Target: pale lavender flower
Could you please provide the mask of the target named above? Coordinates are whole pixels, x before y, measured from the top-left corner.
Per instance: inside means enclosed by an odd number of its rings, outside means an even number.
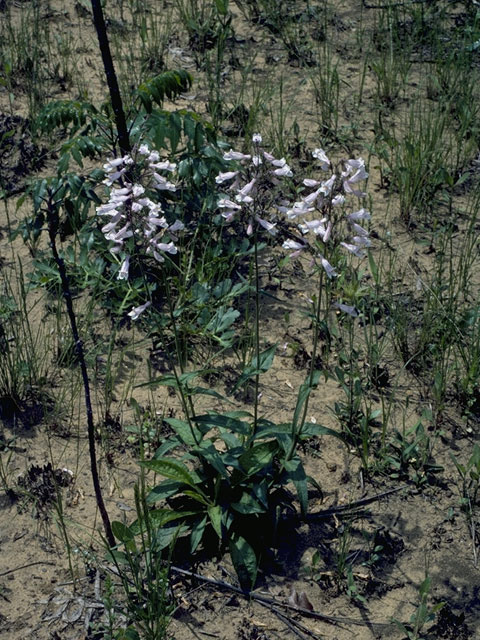
[[[259,133],[255,133],[254,135],[253,133],[252,140],[253,144],[261,144],[262,142],[262,137]]]
[[[235,160],[239,161],[243,160],[247,160],[251,159],[251,155],[247,154],[243,154],[243,153],[232,150],[231,150],[223,155],[224,160]]]
[[[331,236],[332,228],[332,223],[333,222],[329,221],[326,229],[324,234],[323,235],[323,242],[326,244],[329,240]]]
[[[337,207],[337,206],[341,206],[344,204],[345,200],[345,196],[342,195],[342,194],[338,194],[332,198],[332,206]]]
[[[354,255],[359,258],[363,258],[366,255],[364,251],[358,246],[353,244],[342,242],[340,242],[340,245],[344,247],[348,252]]]
[[[256,182],[254,177],[250,182],[245,185],[242,189],[240,189],[234,199],[239,203],[245,203],[249,204],[253,202],[253,198],[249,195],[253,188]]]
[[[290,168],[288,164],[284,164],[279,168],[274,170],[273,173],[278,177],[293,177],[293,173]]]
[[[121,268],[118,274],[117,279],[123,279],[127,280],[128,279],[129,271],[129,267],[130,257],[127,255],[124,260],[121,266]]]
[[[347,215],[347,217],[350,221],[354,222],[361,220],[371,220],[371,215],[366,209],[362,208],[361,209],[355,212],[353,212]]]
[[[367,236],[353,236],[353,241],[357,246],[367,248],[371,247],[372,244],[370,238]]]
[[[234,177],[238,175],[238,171],[229,171],[231,172],[227,172],[219,173],[217,177],[216,175],[215,181],[217,184],[221,184],[226,181],[233,179]]]
[[[313,157],[321,162],[321,169],[326,172],[329,168],[331,163],[323,149],[317,148],[312,153]]]
[[[325,257],[321,257],[321,263],[326,273],[328,278],[331,279],[337,276],[337,272],[328,261]]]
[[[359,314],[356,308],[353,306],[340,303],[336,302],[333,306],[343,312],[351,316],[352,317],[357,317]]]
[[[334,174],[326,181],[322,182],[321,186],[319,190],[321,192],[326,196],[328,196],[331,192],[336,180],[336,175]]]
[[[149,168],[160,170],[164,170],[170,172],[174,172],[177,166],[176,163],[173,163],[167,160],[166,161],[156,162],[155,163],[151,162],[149,166],[151,167]]]
[[[369,232],[365,229],[356,223],[352,221],[351,225],[355,233],[360,236],[368,236]]]
[[[258,216],[255,216],[256,221],[271,235],[273,236],[277,235],[276,224],[268,222],[267,220],[263,219],[257,215]]]
[[[132,318],[132,320],[137,320],[142,313],[152,304],[149,300],[148,302],[144,304],[137,307],[132,308],[132,309],[128,314],[128,316]]]
[[[320,220],[315,220],[307,221],[298,224],[298,227],[305,236],[309,231],[313,231],[315,235],[319,235],[324,236],[326,229],[324,223],[328,220],[324,218]]]
[[[305,249],[307,245],[301,243],[291,239],[288,239],[283,242],[282,247],[287,250],[294,249],[293,253],[290,254],[290,258],[295,258]]]

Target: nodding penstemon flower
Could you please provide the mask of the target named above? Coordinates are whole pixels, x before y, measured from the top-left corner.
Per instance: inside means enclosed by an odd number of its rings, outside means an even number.
[[[97,215],[106,217],[110,220],[101,228],[105,238],[114,244],[109,250],[112,254],[121,256],[121,264],[117,277],[119,279],[128,280],[131,256],[128,240],[132,238],[134,247],[161,263],[165,261],[164,254],[177,254],[176,239],[176,233],[184,229],[184,224],[178,220],[169,226],[160,203],[155,201],[148,196],[147,191],[152,195],[156,192],[175,191],[177,187],[159,172],[173,173],[177,166],[167,160],[161,160],[158,151],[151,151],[147,145],[143,144],[138,148],[135,159],[128,155],[108,161],[103,167],[107,176],[103,182],[107,187],[111,187],[109,201],[97,208]],[[149,302],[132,309],[128,315],[135,321],[150,304]],[[130,182],[130,175],[135,175],[136,182]]]
[[[320,239],[325,246],[329,243],[332,247],[341,246],[349,253],[360,258],[365,257],[365,249],[371,246],[368,230],[358,223],[370,220],[370,213],[363,208],[357,211],[346,213],[342,210],[348,196],[363,198],[366,194],[358,188],[357,184],[368,177],[363,158],[345,160],[343,171],[334,171],[326,181],[305,179],[302,185],[315,189],[292,204],[281,208],[289,221],[297,221],[297,228],[301,235],[302,248],[288,240],[282,245],[286,249],[295,249],[291,256],[296,257],[305,249],[309,249],[318,258],[329,278],[335,277],[337,273],[325,257],[318,252],[318,245],[312,248],[304,237],[312,232],[316,239]],[[312,153],[313,157],[320,161],[322,170],[331,172],[331,162],[322,149],[315,149]]]
[[[293,176],[291,169],[284,158],[278,159],[261,148],[262,138],[259,133],[255,133],[252,138],[255,153],[251,155],[231,150],[224,154],[223,158],[227,161],[235,161],[239,163],[239,168],[231,171],[221,172],[216,178],[216,183],[224,186],[227,193],[217,201],[217,206],[221,211],[222,217],[228,222],[239,220],[244,222],[247,235],[252,235],[255,229],[264,230],[273,237],[277,234],[276,222],[265,219],[265,212],[272,210],[277,188],[283,178],[289,178]]]

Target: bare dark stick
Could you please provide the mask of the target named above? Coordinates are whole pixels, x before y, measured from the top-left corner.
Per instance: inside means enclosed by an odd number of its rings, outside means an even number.
[[[267,606],[281,607],[290,611],[295,612],[304,616],[324,621],[333,624],[348,624],[360,626],[387,627],[392,627],[391,623],[363,621],[346,617],[339,617],[327,615],[317,611],[306,609],[279,601],[272,597],[261,594],[254,591],[244,590],[222,580],[218,580],[171,565],[169,570],[175,573],[193,578],[202,582],[232,591],[252,600],[257,601]]]
[[[97,34],[106,77],[109,89],[112,106],[114,112],[116,125],[118,134],[118,142],[122,155],[128,154],[131,150],[130,140],[126,124],[125,114],[123,108],[121,96],[109,44],[103,12],[101,4],[101,0],[91,0],[94,22]]]
[[[79,336],[69,283],[63,259],[59,256],[56,245],[56,238],[58,227],[58,204],[54,200],[54,194],[50,193],[47,205],[48,230],[53,257],[57,265],[61,280],[63,296],[65,300],[76,351],[80,365],[83,381],[88,430],[88,436],[91,472],[97,505],[102,519],[106,538],[110,547],[116,546],[115,539],[113,535],[109,518],[103,499],[98,474],[95,441],[95,435],[88,374],[84,354],[83,344]]]

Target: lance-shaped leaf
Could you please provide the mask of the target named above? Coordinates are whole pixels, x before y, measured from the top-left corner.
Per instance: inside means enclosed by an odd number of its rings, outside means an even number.
[[[252,377],[267,372],[272,364],[277,346],[276,344],[261,352],[258,356],[255,354],[249,365],[246,366],[234,388],[235,391],[247,382]]]

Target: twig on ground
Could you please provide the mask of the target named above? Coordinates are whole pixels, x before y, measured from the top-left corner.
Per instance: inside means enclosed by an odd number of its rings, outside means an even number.
[[[226,589],[242,595],[245,597],[264,604],[283,608],[300,614],[309,617],[327,622],[335,625],[339,623],[347,624],[351,624],[359,626],[390,627],[392,623],[382,622],[368,622],[351,618],[331,616],[314,610],[310,610],[278,601],[274,598],[256,593],[254,591],[242,590],[241,588],[226,582],[198,574],[172,565],[169,569],[176,573],[197,579],[207,584]]]
[[[0,572],[0,577],[2,577],[22,569],[28,568],[35,565],[40,565],[40,564],[44,565],[55,566],[55,563],[47,561],[35,561],[6,571],[1,573]]]

